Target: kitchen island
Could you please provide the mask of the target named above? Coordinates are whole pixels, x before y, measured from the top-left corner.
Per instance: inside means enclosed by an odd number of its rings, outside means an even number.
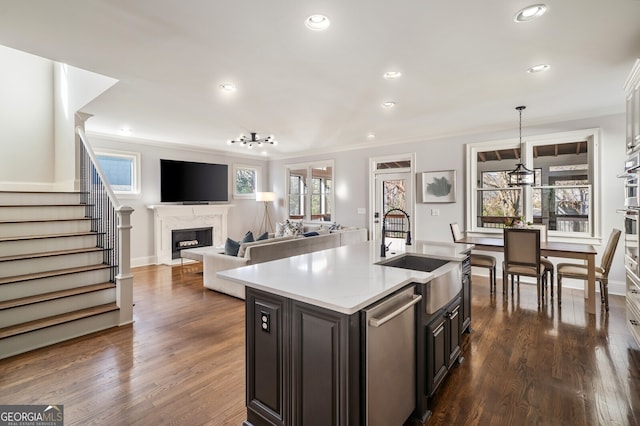
[[[247,425],[277,424],[284,425],[304,424],[341,425],[384,424],[385,414],[375,410],[387,404],[373,403],[377,390],[369,386],[380,379],[377,372],[372,373],[368,364],[381,352],[388,352],[391,360],[399,358],[394,353],[407,345],[392,344],[373,350],[370,341],[376,333],[367,331],[370,323],[365,320],[367,310],[408,291],[414,308],[409,310],[411,317],[404,322],[413,326],[402,333],[392,333],[392,339],[406,333],[416,349],[411,351],[412,384],[402,386],[412,388],[409,414],[420,419],[428,416],[428,400],[460,354],[459,337],[462,330],[470,327],[470,291],[468,258],[472,245],[416,241],[413,246],[405,246],[389,251],[386,258],[381,258],[378,244],[367,242],[249,266],[218,273],[219,277],[242,283],[246,286],[247,380]],[[381,265],[408,254],[448,261],[431,272]],[[430,294],[432,284],[437,282],[443,277],[457,277],[450,289],[440,286],[453,295],[444,303],[433,307],[433,301],[443,296]]]

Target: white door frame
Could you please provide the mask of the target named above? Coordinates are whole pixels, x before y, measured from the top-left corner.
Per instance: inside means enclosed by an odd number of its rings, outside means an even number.
[[[375,219],[374,214],[377,208],[375,204],[376,196],[376,189],[375,184],[377,176],[383,174],[409,173],[408,186],[407,190],[411,192],[410,202],[407,211],[411,219],[411,233],[415,236],[416,223],[415,222],[415,175],[416,153],[407,153],[376,157],[370,157],[369,162],[369,227],[370,231],[369,240],[380,240],[379,232],[375,232],[376,228],[376,220],[381,220],[382,218]],[[377,170],[377,163],[399,161],[406,161],[410,161],[410,167],[402,168]]]

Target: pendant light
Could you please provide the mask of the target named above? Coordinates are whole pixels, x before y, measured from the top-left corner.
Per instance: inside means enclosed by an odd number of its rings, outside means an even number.
[[[516,168],[508,173],[508,186],[526,186],[535,185],[535,172],[527,168],[522,162],[524,147],[522,141],[522,112],[527,106],[519,106],[515,109],[519,111],[520,122],[519,126],[520,144],[520,162],[516,164]]]

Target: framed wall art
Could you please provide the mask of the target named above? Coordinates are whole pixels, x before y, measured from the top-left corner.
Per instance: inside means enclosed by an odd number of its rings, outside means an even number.
[[[443,171],[434,171],[420,172],[417,177],[418,183],[417,187],[422,203],[452,203],[456,202],[456,170],[445,170]]]

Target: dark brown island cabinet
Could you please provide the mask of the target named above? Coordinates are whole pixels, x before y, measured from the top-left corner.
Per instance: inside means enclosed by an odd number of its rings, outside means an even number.
[[[252,288],[246,287],[246,344],[247,348],[246,379],[247,419],[244,426],[281,425],[340,425],[349,426],[386,424],[375,418],[367,419],[366,326],[365,309],[349,315]],[[471,331],[471,268],[468,256],[460,264],[462,289],[440,309],[427,315],[428,284],[412,283],[393,293],[398,294],[410,288],[414,294],[422,296],[420,301],[414,305],[411,319],[414,323],[412,334],[415,345],[414,371],[415,401],[409,401],[414,408],[409,417],[425,421],[430,416],[429,401],[452,368],[461,360],[461,340],[463,331]],[[381,349],[393,351],[393,347]]]

